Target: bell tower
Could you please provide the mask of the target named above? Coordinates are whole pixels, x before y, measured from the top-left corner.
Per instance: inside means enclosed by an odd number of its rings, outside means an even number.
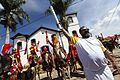
[[[70,13],[72,14],[68,14],[67,13],[66,18],[68,22],[68,27],[69,25],[68,30],[68,31],[70,34],[71,36],[72,34],[73,29],[74,30],[78,32],[77,33],[80,37],[79,30],[80,27],[79,24],[77,17],[77,13]]]

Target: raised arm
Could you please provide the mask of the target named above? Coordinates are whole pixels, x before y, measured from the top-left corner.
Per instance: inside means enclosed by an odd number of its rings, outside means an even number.
[[[59,29],[61,30],[68,39],[69,40],[71,40],[70,35],[64,28]]]

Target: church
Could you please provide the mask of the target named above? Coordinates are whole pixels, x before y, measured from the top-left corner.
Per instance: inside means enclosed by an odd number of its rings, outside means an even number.
[[[68,54],[68,41],[64,34],[59,30],[51,29],[53,28],[47,28],[42,26],[41,25],[38,29],[33,32],[31,32],[31,34],[18,33],[10,39],[14,40],[13,41],[14,48],[17,48],[17,46],[20,46],[20,57],[22,65],[23,67],[27,62],[27,55],[30,54],[30,49],[31,43],[35,43],[36,46],[38,43],[37,49],[38,47],[38,50],[37,55],[40,56],[41,47],[47,45],[45,46],[49,46],[50,49],[48,50],[51,50],[52,53],[52,47],[48,44],[46,42],[46,35],[51,42],[51,36],[52,34],[56,34],[58,36],[60,43],[61,46],[64,47],[64,48]],[[69,25],[68,30],[68,31],[72,37],[72,31],[74,30],[78,31],[76,32],[79,33],[79,27],[80,29],[79,23],[77,17],[77,13],[70,13],[72,14],[68,14],[67,13],[66,18],[68,22],[68,27]]]

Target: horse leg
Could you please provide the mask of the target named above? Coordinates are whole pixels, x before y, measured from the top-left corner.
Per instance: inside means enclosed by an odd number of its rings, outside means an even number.
[[[47,77],[49,77],[48,70],[47,72]]]
[[[36,67],[32,68],[34,69],[33,74],[34,80],[36,80]]]
[[[60,69],[58,67],[57,71],[59,78],[60,76]]]
[[[67,66],[67,75],[70,80],[71,75],[70,74],[70,68],[71,67]]]
[[[73,64],[73,69],[74,67],[73,71],[74,73],[77,69],[77,65],[75,64],[77,63]]]
[[[60,69],[63,79],[66,80],[67,79],[65,69],[63,68]]]
[[[59,63],[58,65],[56,61],[55,64],[58,75],[59,78],[60,76],[60,72]]]
[[[40,64],[38,64],[38,74],[37,72],[38,76],[39,80],[40,80],[40,72],[39,74],[40,70]]]
[[[52,76],[51,75],[52,71],[49,71],[50,80],[52,80]]]

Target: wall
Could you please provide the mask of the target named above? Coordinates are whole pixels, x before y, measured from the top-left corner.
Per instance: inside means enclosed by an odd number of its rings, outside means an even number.
[[[28,51],[30,54],[30,50],[29,49],[31,45],[31,41],[32,39],[36,39],[36,44],[39,40],[40,44],[39,42],[39,51],[40,49],[43,45],[46,45],[46,30],[48,33],[48,37],[51,42],[51,36],[52,34],[56,34],[59,35],[59,33],[53,31],[42,29],[40,30],[30,37],[28,41]],[[50,48],[51,50],[51,45]]]
[[[29,49],[31,45],[31,41],[32,39],[36,39],[36,43],[38,43],[38,40],[40,42],[39,45],[39,51],[41,47],[41,46],[46,45],[46,34],[46,30],[48,33],[48,37],[51,42],[52,42],[51,39],[51,35],[53,34],[57,34],[57,36],[59,36],[60,45],[62,45],[68,54],[69,49],[68,48],[69,43],[68,45],[68,40],[62,32],[58,33],[60,32],[53,31],[46,29],[48,30],[44,29],[41,29],[32,35],[30,37],[27,42],[28,42],[28,47],[27,48],[28,52],[27,50],[28,54],[30,54],[30,49]],[[17,42],[22,41],[23,48],[22,49],[21,51],[20,49],[21,53],[20,52],[22,64],[23,66],[27,61],[27,54],[24,55],[25,50],[24,52],[26,45],[26,38],[24,37],[19,37],[15,39],[14,42],[14,46],[16,47],[17,46]],[[80,26],[79,28],[79,23],[77,19],[76,15],[72,14],[74,15],[69,15],[72,17],[73,21],[73,23],[70,23],[68,29],[68,30],[70,34],[71,35],[72,35],[72,31],[75,30],[76,30],[79,36],[81,36],[79,34],[79,30]],[[52,50],[52,48],[48,43],[47,45],[49,45],[50,47],[51,52]],[[40,56],[40,52],[36,52],[38,53],[36,54]],[[68,17],[67,15],[66,19]]]
[[[73,23],[68,23],[69,25],[68,30],[70,34],[71,35],[72,35],[72,31],[75,30],[77,31],[78,35],[78,36],[82,36],[79,34],[79,27],[80,29],[79,23],[77,17],[77,15],[76,14],[70,15],[69,15],[65,18],[72,17],[73,21]]]
[[[17,44],[18,42],[22,42],[22,49],[20,49],[20,59],[23,67],[28,61],[27,60],[27,54],[24,54],[26,46],[26,38],[22,36],[18,36],[15,40],[14,38],[14,48],[18,49],[17,48]]]

